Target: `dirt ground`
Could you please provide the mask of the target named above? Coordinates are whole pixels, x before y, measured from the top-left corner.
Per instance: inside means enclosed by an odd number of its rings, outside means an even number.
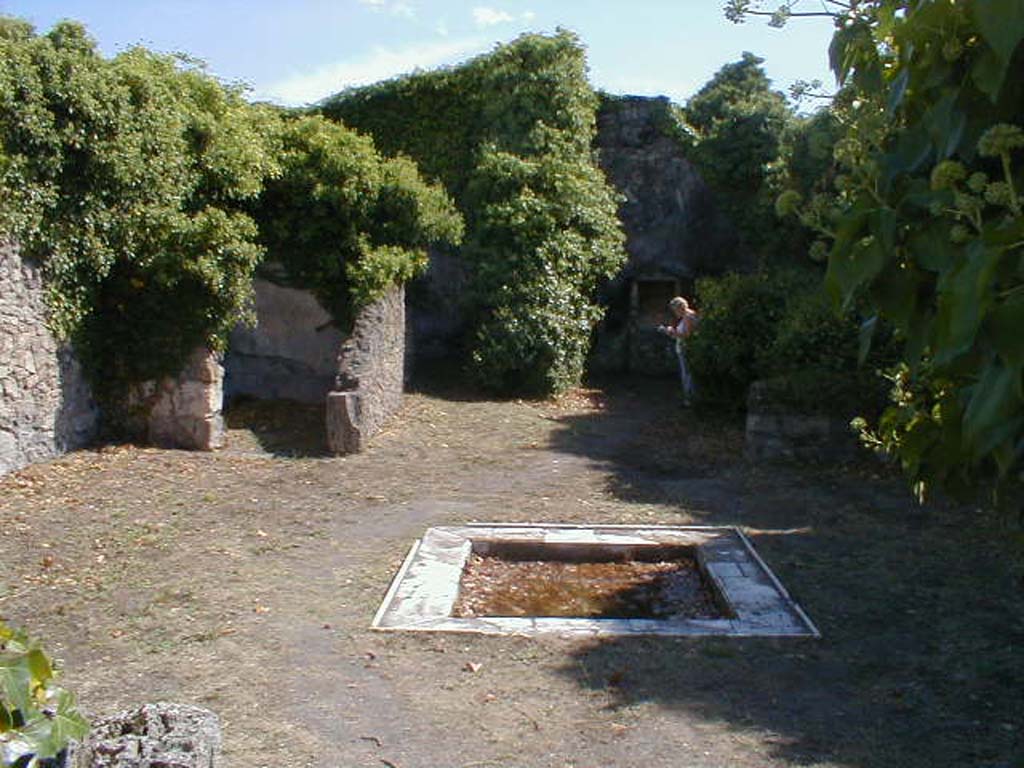
[[[629,381],[548,403],[479,401],[444,387],[411,393],[391,427],[364,454],[334,459],[318,452],[323,429],[317,409],[240,407],[232,414],[228,448],[209,454],[126,447],[80,452],[0,479],[0,616],[38,636],[63,663],[65,683],[91,718],[156,700],[193,703],[215,710],[222,719],[227,764],[236,768],[319,766],[418,768],[669,766],[817,766],[822,767],[1019,766],[1024,758],[1024,599],[1018,526],[969,508],[915,505],[899,480],[871,466],[753,466],[743,460],[741,425],[680,410],[672,381]],[[367,626],[410,545],[429,526],[471,521],[737,524],[745,527],[758,550],[823,632],[822,640],[630,639],[600,641],[371,632]]]

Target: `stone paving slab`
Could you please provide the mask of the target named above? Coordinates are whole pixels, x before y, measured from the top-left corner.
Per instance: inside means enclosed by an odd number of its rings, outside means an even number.
[[[616,636],[623,635],[821,637],[815,625],[792,599],[740,530],[734,527],[672,526],[600,526],[525,524],[498,525],[478,524],[429,528],[413,546],[392,583],[370,627],[386,631],[431,631],[533,636],[552,634],[567,636]],[[652,546],[694,546],[698,563],[708,579],[725,616],[719,619],[635,619],[543,617],[487,617],[459,618],[451,616],[464,566],[472,551],[483,551],[497,543],[541,543],[554,554],[581,547],[619,551]]]

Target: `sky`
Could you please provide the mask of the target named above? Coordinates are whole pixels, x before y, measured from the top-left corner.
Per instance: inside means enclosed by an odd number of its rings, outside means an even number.
[[[458,63],[527,32],[551,33],[560,27],[577,33],[586,48],[592,85],[613,94],[665,95],[682,104],[725,64],[739,59],[745,50],[760,55],[776,89],[786,91],[795,80],[822,80],[830,91],[833,82],[826,60],[832,29],[828,19],[797,19],[783,29],[770,28],[759,18],[738,26],[724,19],[721,0],[483,0],[464,3],[444,0],[131,0],[0,0],[0,13],[29,20],[43,33],[61,18],[82,21],[107,56],[137,44],[162,52],[183,52],[205,61],[213,74],[226,81],[246,83],[252,89],[250,98],[290,106],[312,103],[350,86],[365,85],[404,73]]]

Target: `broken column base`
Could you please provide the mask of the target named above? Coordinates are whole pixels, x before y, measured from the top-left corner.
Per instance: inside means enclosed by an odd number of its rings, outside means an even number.
[[[212,711],[193,706],[160,703],[147,705],[101,720],[89,733],[83,742],[71,744],[65,765],[69,768],[218,768],[222,765],[221,754],[221,732],[218,718]]]
[[[326,426],[328,449],[336,455],[341,455],[360,452],[364,448],[366,437],[361,426],[361,395],[356,391],[333,391],[328,393],[326,401]]]

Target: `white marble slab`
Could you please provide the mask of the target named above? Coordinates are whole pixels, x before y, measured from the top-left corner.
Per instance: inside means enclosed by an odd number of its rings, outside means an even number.
[[[466,632],[507,635],[616,636],[622,635],[820,637],[819,631],[757,554],[744,534],[735,527],[673,526],[593,526],[550,524],[476,524],[430,528],[413,546],[390,587],[370,627],[379,630]],[[451,615],[458,593],[462,570],[475,545],[484,549],[488,542],[542,544],[554,554],[572,547],[623,549],[652,546],[691,546],[725,616],[718,619],[640,619],[533,617],[488,617],[458,618]]]

